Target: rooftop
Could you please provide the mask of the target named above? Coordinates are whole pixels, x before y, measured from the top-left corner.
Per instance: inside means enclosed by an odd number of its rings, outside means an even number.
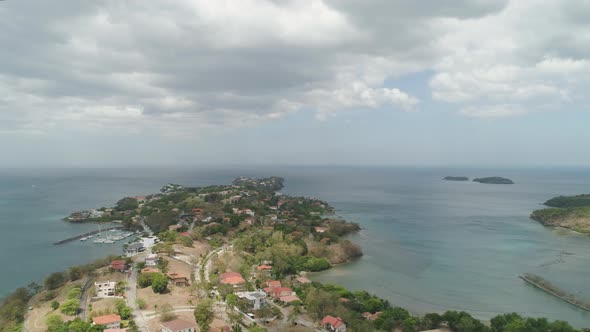
[[[121,317],[115,314],[111,314],[109,315],[94,317],[93,320],[94,324],[99,325],[104,325],[119,322],[121,321]]]

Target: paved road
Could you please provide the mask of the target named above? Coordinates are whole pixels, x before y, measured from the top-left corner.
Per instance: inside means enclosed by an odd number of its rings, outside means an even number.
[[[136,324],[140,331],[145,332],[150,332],[148,325],[148,320],[139,309],[137,305],[137,280],[138,270],[134,268],[131,272],[127,282],[127,293],[126,291],[127,299],[127,305],[132,308],[135,319]],[[138,256],[140,262],[149,253],[145,252]]]

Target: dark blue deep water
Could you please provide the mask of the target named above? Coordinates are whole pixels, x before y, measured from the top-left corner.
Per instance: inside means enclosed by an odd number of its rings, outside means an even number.
[[[516,276],[525,272],[536,273],[567,290],[590,301],[590,238],[567,231],[546,228],[528,218],[529,213],[547,199],[557,195],[590,193],[590,169],[473,169],[353,167],[275,167],[252,168],[100,169],[0,170],[0,263],[3,268],[0,277],[0,295],[4,295],[16,287],[40,280],[49,273],[120,251],[120,245],[100,245],[78,241],[60,246],[50,244],[66,237],[96,229],[96,225],[72,225],[59,220],[73,210],[113,205],[121,196],[153,193],[168,182],[192,185],[228,184],[235,176],[261,176],[278,175],[286,178],[285,193],[318,197],[331,203],[342,217],[360,223],[364,230],[352,239],[363,247],[365,255],[362,259],[313,276],[317,280],[340,284],[353,289],[365,289],[415,313],[451,310],[465,310],[484,320],[498,313],[509,312],[566,320],[578,327],[590,327],[590,314],[564,303],[525,284]],[[440,179],[447,175],[463,175],[473,177],[498,175],[514,179],[515,185],[489,185],[470,182],[448,182]]]

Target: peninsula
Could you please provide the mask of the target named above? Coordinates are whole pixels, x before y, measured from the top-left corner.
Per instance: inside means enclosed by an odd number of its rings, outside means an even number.
[[[513,184],[515,183],[511,180],[506,178],[494,176],[495,177],[491,177],[477,178],[473,179],[474,182],[477,182],[485,184]]]
[[[452,181],[469,181],[469,178],[464,176],[447,176],[443,178],[443,180]]]
[[[544,203],[548,208],[536,210],[531,213],[530,217],[546,226],[561,227],[576,231],[581,233],[590,234],[590,195],[587,194],[572,196],[560,196],[549,199]]]
[[[48,275],[43,285],[33,284],[18,290],[0,303],[0,332],[22,330],[30,332],[67,331],[95,332],[107,328],[125,328],[127,332],[170,330],[180,325],[186,330],[259,332],[270,331],[395,331],[414,332],[441,328],[459,332],[480,332],[505,331],[510,326],[536,326],[538,331],[577,331],[564,322],[550,322],[542,318],[528,318],[513,314],[500,315],[491,319],[490,327],[465,312],[448,311],[443,314],[429,313],[421,317],[412,315],[398,303],[394,304],[364,291],[351,291],[339,286],[319,283],[308,279],[307,272],[320,271],[361,256],[362,250],[346,237],[361,230],[358,224],[334,218],[334,208],[318,198],[282,195],[283,178],[271,177],[262,179],[240,178],[227,185],[200,187],[185,187],[175,184],[166,185],[157,194],[124,198],[112,208],[97,209],[111,214],[83,220],[121,218],[127,230],[141,230],[144,234],[124,247],[124,254]]]

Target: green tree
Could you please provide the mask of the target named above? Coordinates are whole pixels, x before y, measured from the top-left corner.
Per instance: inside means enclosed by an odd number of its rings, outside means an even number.
[[[194,311],[195,319],[201,331],[208,331],[211,323],[212,323],[214,317],[214,313],[212,309],[212,303],[210,299],[206,299],[199,302]]]
[[[78,287],[77,287],[70,289],[67,293],[67,298],[70,299],[74,299],[79,298],[81,294],[81,289]]]
[[[138,208],[138,203],[137,199],[130,197],[125,197],[117,202],[115,208],[116,210],[120,211],[124,211],[133,210]]]
[[[166,292],[168,283],[167,277],[160,273],[155,273],[153,277],[152,278],[152,282],[151,286],[153,291],[156,293],[162,294],[162,293]]]
[[[64,273],[62,272],[56,272],[51,274],[46,278],[44,283],[47,290],[54,290],[62,286],[66,281],[66,277]]]
[[[57,301],[52,301],[51,303],[51,307],[53,310],[57,310],[59,307],[59,302]]]
[[[138,307],[138,308],[142,310],[146,308],[147,305],[144,299],[138,298],[137,297],[136,303]]]
[[[46,318],[47,332],[57,332],[63,330],[63,329],[65,325],[63,319],[58,315],[52,314],[54,315],[51,315]]]
[[[228,294],[225,299],[226,302],[229,308],[232,308],[238,304],[238,300],[239,300],[238,296],[234,294]]]
[[[83,273],[83,271],[81,267],[77,266],[73,266],[68,269],[68,276],[70,280],[70,281],[74,281],[78,280],[82,277]]]
[[[68,315],[72,316],[77,314],[80,306],[80,303],[78,299],[70,299],[66,301],[60,306],[60,308],[61,312],[67,315]]]

